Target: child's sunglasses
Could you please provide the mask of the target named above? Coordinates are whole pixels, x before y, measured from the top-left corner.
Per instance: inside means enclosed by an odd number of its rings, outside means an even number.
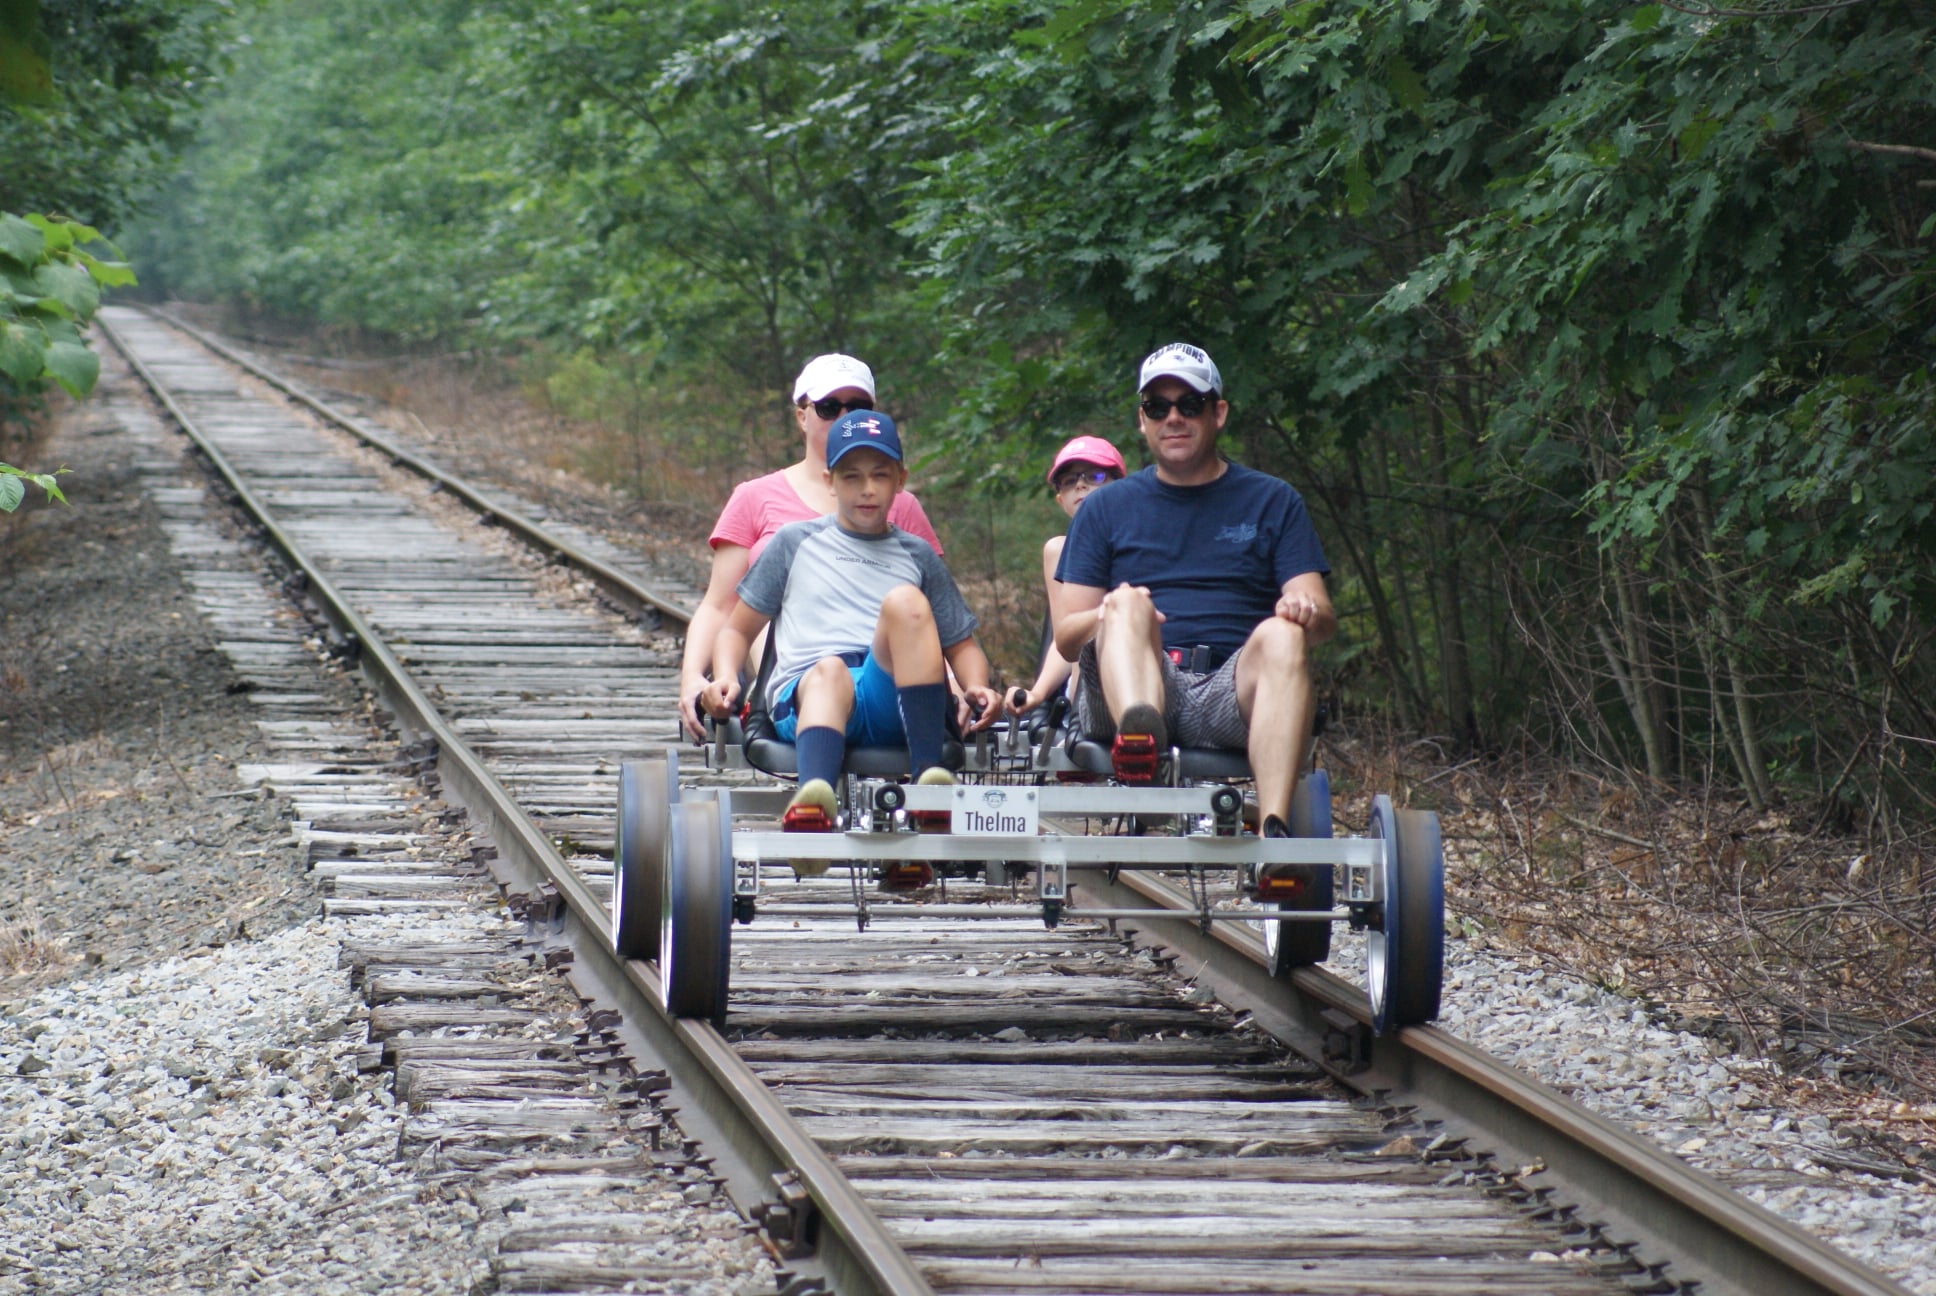
[[[868,410],[873,409],[873,398],[866,397],[844,402],[831,397],[810,402],[815,414],[823,420],[831,421],[838,418],[845,412]]]
[[[1158,396],[1145,396],[1140,403],[1140,407],[1145,416],[1153,420],[1166,419],[1173,407],[1186,418],[1195,418],[1201,415],[1213,398],[1205,393],[1187,392],[1174,400]]]

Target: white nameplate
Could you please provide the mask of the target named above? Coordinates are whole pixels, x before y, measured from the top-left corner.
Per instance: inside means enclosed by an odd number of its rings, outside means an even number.
[[[1034,836],[1039,830],[1039,800],[1035,788],[977,785],[956,788],[951,807],[951,834],[974,836]]]

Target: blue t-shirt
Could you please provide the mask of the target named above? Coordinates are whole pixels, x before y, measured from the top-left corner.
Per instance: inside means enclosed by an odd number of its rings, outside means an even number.
[[[1284,583],[1297,575],[1330,570],[1300,494],[1282,480],[1231,462],[1221,478],[1201,486],[1166,485],[1150,467],[1093,491],[1074,515],[1055,575],[1065,583],[1109,590],[1126,583],[1150,588],[1155,607],[1167,617],[1161,629],[1165,647],[1186,649],[1202,643],[1225,655],[1241,647],[1259,623],[1273,614]]]

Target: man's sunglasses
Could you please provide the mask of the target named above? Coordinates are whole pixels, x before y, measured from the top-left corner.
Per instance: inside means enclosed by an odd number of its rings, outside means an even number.
[[[1195,418],[1201,416],[1213,399],[1210,394],[1188,392],[1173,400],[1158,396],[1145,396],[1139,405],[1144,415],[1152,420],[1161,420],[1167,418],[1173,407],[1186,418]]]
[[[830,397],[811,402],[811,406],[819,418],[828,421],[836,419],[846,412],[873,410],[873,398],[866,397],[844,402]]]
[[[1053,488],[1058,492],[1068,489],[1079,483],[1087,483],[1098,486],[1117,479],[1118,474],[1108,470],[1095,469],[1073,471],[1057,476]]]

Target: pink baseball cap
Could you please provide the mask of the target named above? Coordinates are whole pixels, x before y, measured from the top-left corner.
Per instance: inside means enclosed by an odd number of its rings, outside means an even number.
[[[1048,483],[1053,486],[1059,469],[1069,463],[1076,462],[1090,463],[1099,467],[1113,469],[1120,475],[1127,475],[1124,460],[1115,446],[1103,438],[1085,435],[1076,437],[1066,442],[1058,452],[1047,474]]]

